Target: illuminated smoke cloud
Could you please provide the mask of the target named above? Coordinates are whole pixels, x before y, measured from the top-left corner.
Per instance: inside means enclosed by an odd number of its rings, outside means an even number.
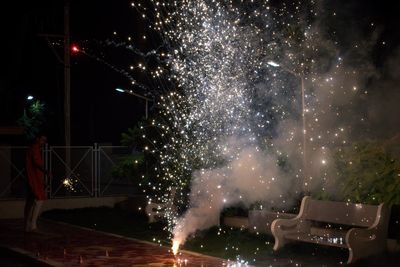
[[[196,171],[193,176],[190,198],[190,208],[182,217],[178,219],[174,232],[174,240],[183,243],[189,235],[194,233],[198,230],[202,230],[218,224],[221,211],[224,207],[228,207],[240,204],[248,207],[257,201],[268,199],[281,203],[289,188],[293,185],[289,178],[284,179],[276,165],[276,159],[261,152],[258,148],[250,146],[245,146],[241,140],[235,140],[231,139],[227,144],[228,147],[234,147],[234,150],[226,153],[227,158],[234,152],[234,160],[228,164],[220,168],[206,170]]]

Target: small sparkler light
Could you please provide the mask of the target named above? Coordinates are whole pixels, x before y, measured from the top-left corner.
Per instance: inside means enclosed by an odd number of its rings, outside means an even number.
[[[74,186],[76,182],[77,181],[75,181],[72,179],[68,177],[66,177],[62,182],[64,187],[68,190],[71,191],[75,191],[75,187]]]

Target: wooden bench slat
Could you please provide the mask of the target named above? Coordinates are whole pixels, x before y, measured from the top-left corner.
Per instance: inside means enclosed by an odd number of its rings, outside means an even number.
[[[304,211],[304,218],[310,220],[331,223],[347,225],[364,227],[368,227],[372,225],[375,221],[377,214],[378,206],[369,205],[363,204],[355,204],[342,202],[322,201],[311,199],[308,202],[308,206]]]
[[[343,248],[346,248],[347,246],[345,243],[345,238],[343,237],[322,237],[320,236],[303,233],[292,233],[294,234],[289,234],[285,235],[285,238],[288,239],[292,240],[305,242],[319,244],[323,245],[332,246]]]

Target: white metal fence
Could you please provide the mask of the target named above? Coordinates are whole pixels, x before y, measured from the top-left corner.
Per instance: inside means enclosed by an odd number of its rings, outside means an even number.
[[[73,146],[69,147],[61,146],[45,146],[42,154],[46,169],[53,177],[45,177],[46,183],[46,190],[48,198],[94,197],[116,195],[132,195],[137,193],[138,188],[132,177],[115,177],[112,172],[119,162],[131,154],[129,147],[115,146],[100,146],[96,144],[92,146]],[[0,199],[7,199],[24,198],[27,190],[27,182],[25,166],[25,160],[27,147],[20,147],[0,146]]]

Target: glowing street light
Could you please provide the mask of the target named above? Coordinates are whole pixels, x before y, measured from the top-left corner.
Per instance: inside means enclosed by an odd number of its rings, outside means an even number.
[[[273,61],[268,61],[267,64],[274,67],[279,67],[281,66],[277,63]]]
[[[34,96],[30,95],[29,95],[25,98],[29,101],[30,101],[34,99]]]
[[[301,82],[301,86],[302,106],[302,121],[303,141],[303,170],[304,174],[303,189],[304,193],[307,193],[306,184],[307,170],[306,149],[306,117],[305,110],[306,112],[305,103],[305,92],[304,79],[303,75],[300,74],[295,72],[280,64],[274,61],[271,60],[267,62],[267,64],[273,67],[278,67],[282,69],[287,72],[288,72],[295,76],[300,78]]]

